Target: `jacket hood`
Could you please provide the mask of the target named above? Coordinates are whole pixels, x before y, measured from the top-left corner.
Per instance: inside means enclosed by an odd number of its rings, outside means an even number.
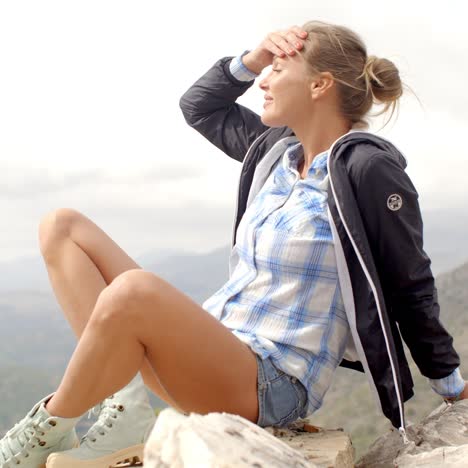
[[[342,154],[344,149],[362,143],[374,145],[377,149],[387,153],[399,162],[403,169],[407,167],[407,159],[399,149],[390,141],[382,137],[366,131],[352,131],[337,140],[333,146],[333,150],[338,158],[340,154]]]

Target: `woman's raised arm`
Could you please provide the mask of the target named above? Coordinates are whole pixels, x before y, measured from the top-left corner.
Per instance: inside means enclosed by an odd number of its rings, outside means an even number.
[[[187,123],[229,156],[239,161],[243,161],[248,148],[260,135],[266,131],[269,127],[262,123],[260,116],[246,107],[236,103],[237,99],[253,85],[254,79],[243,81],[234,75],[230,68],[231,62],[235,57],[224,57],[218,61],[182,95],[179,104]],[[283,56],[287,53],[292,56],[295,52],[294,48],[299,49],[303,46],[301,39],[306,37],[308,33],[295,26],[286,31],[270,33],[262,41],[259,46],[252,51],[247,51],[243,54],[242,65],[248,68],[253,76],[258,75],[266,67],[270,65],[275,55]]]

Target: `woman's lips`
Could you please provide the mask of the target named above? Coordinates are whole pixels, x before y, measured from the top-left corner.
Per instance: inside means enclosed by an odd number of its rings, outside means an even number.
[[[264,109],[265,108],[272,102],[272,99],[266,99],[263,105]]]

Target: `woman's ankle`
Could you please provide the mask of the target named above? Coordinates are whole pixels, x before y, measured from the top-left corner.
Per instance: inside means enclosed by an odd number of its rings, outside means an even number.
[[[66,419],[73,419],[83,416],[80,414],[75,414],[68,409],[61,407],[61,405],[57,405],[54,396],[46,402],[44,407],[51,417]]]

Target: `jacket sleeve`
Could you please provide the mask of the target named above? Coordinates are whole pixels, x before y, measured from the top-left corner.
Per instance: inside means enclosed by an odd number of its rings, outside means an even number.
[[[246,107],[236,103],[237,98],[246,92],[255,81],[240,81],[233,76],[229,69],[229,65],[233,57],[226,57],[219,60],[181,96],[179,104],[187,123],[230,157],[242,162],[249,148],[256,138],[269,128],[261,122],[260,116]]]
[[[408,175],[396,160],[384,152],[380,152],[369,159],[365,165],[356,190],[357,199],[389,311],[398,324],[401,335],[408,346],[413,358],[422,374],[431,379],[439,379],[450,375],[460,364],[459,356],[453,347],[453,339],[439,320],[439,307],[436,288],[430,265],[431,261],[423,249],[423,225],[418,200],[418,194]],[[400,208],[392,210],[388,198],[393,195],[400,195],[402,203]],[[393,208],[397,208],[399,204],[393,204]]]

